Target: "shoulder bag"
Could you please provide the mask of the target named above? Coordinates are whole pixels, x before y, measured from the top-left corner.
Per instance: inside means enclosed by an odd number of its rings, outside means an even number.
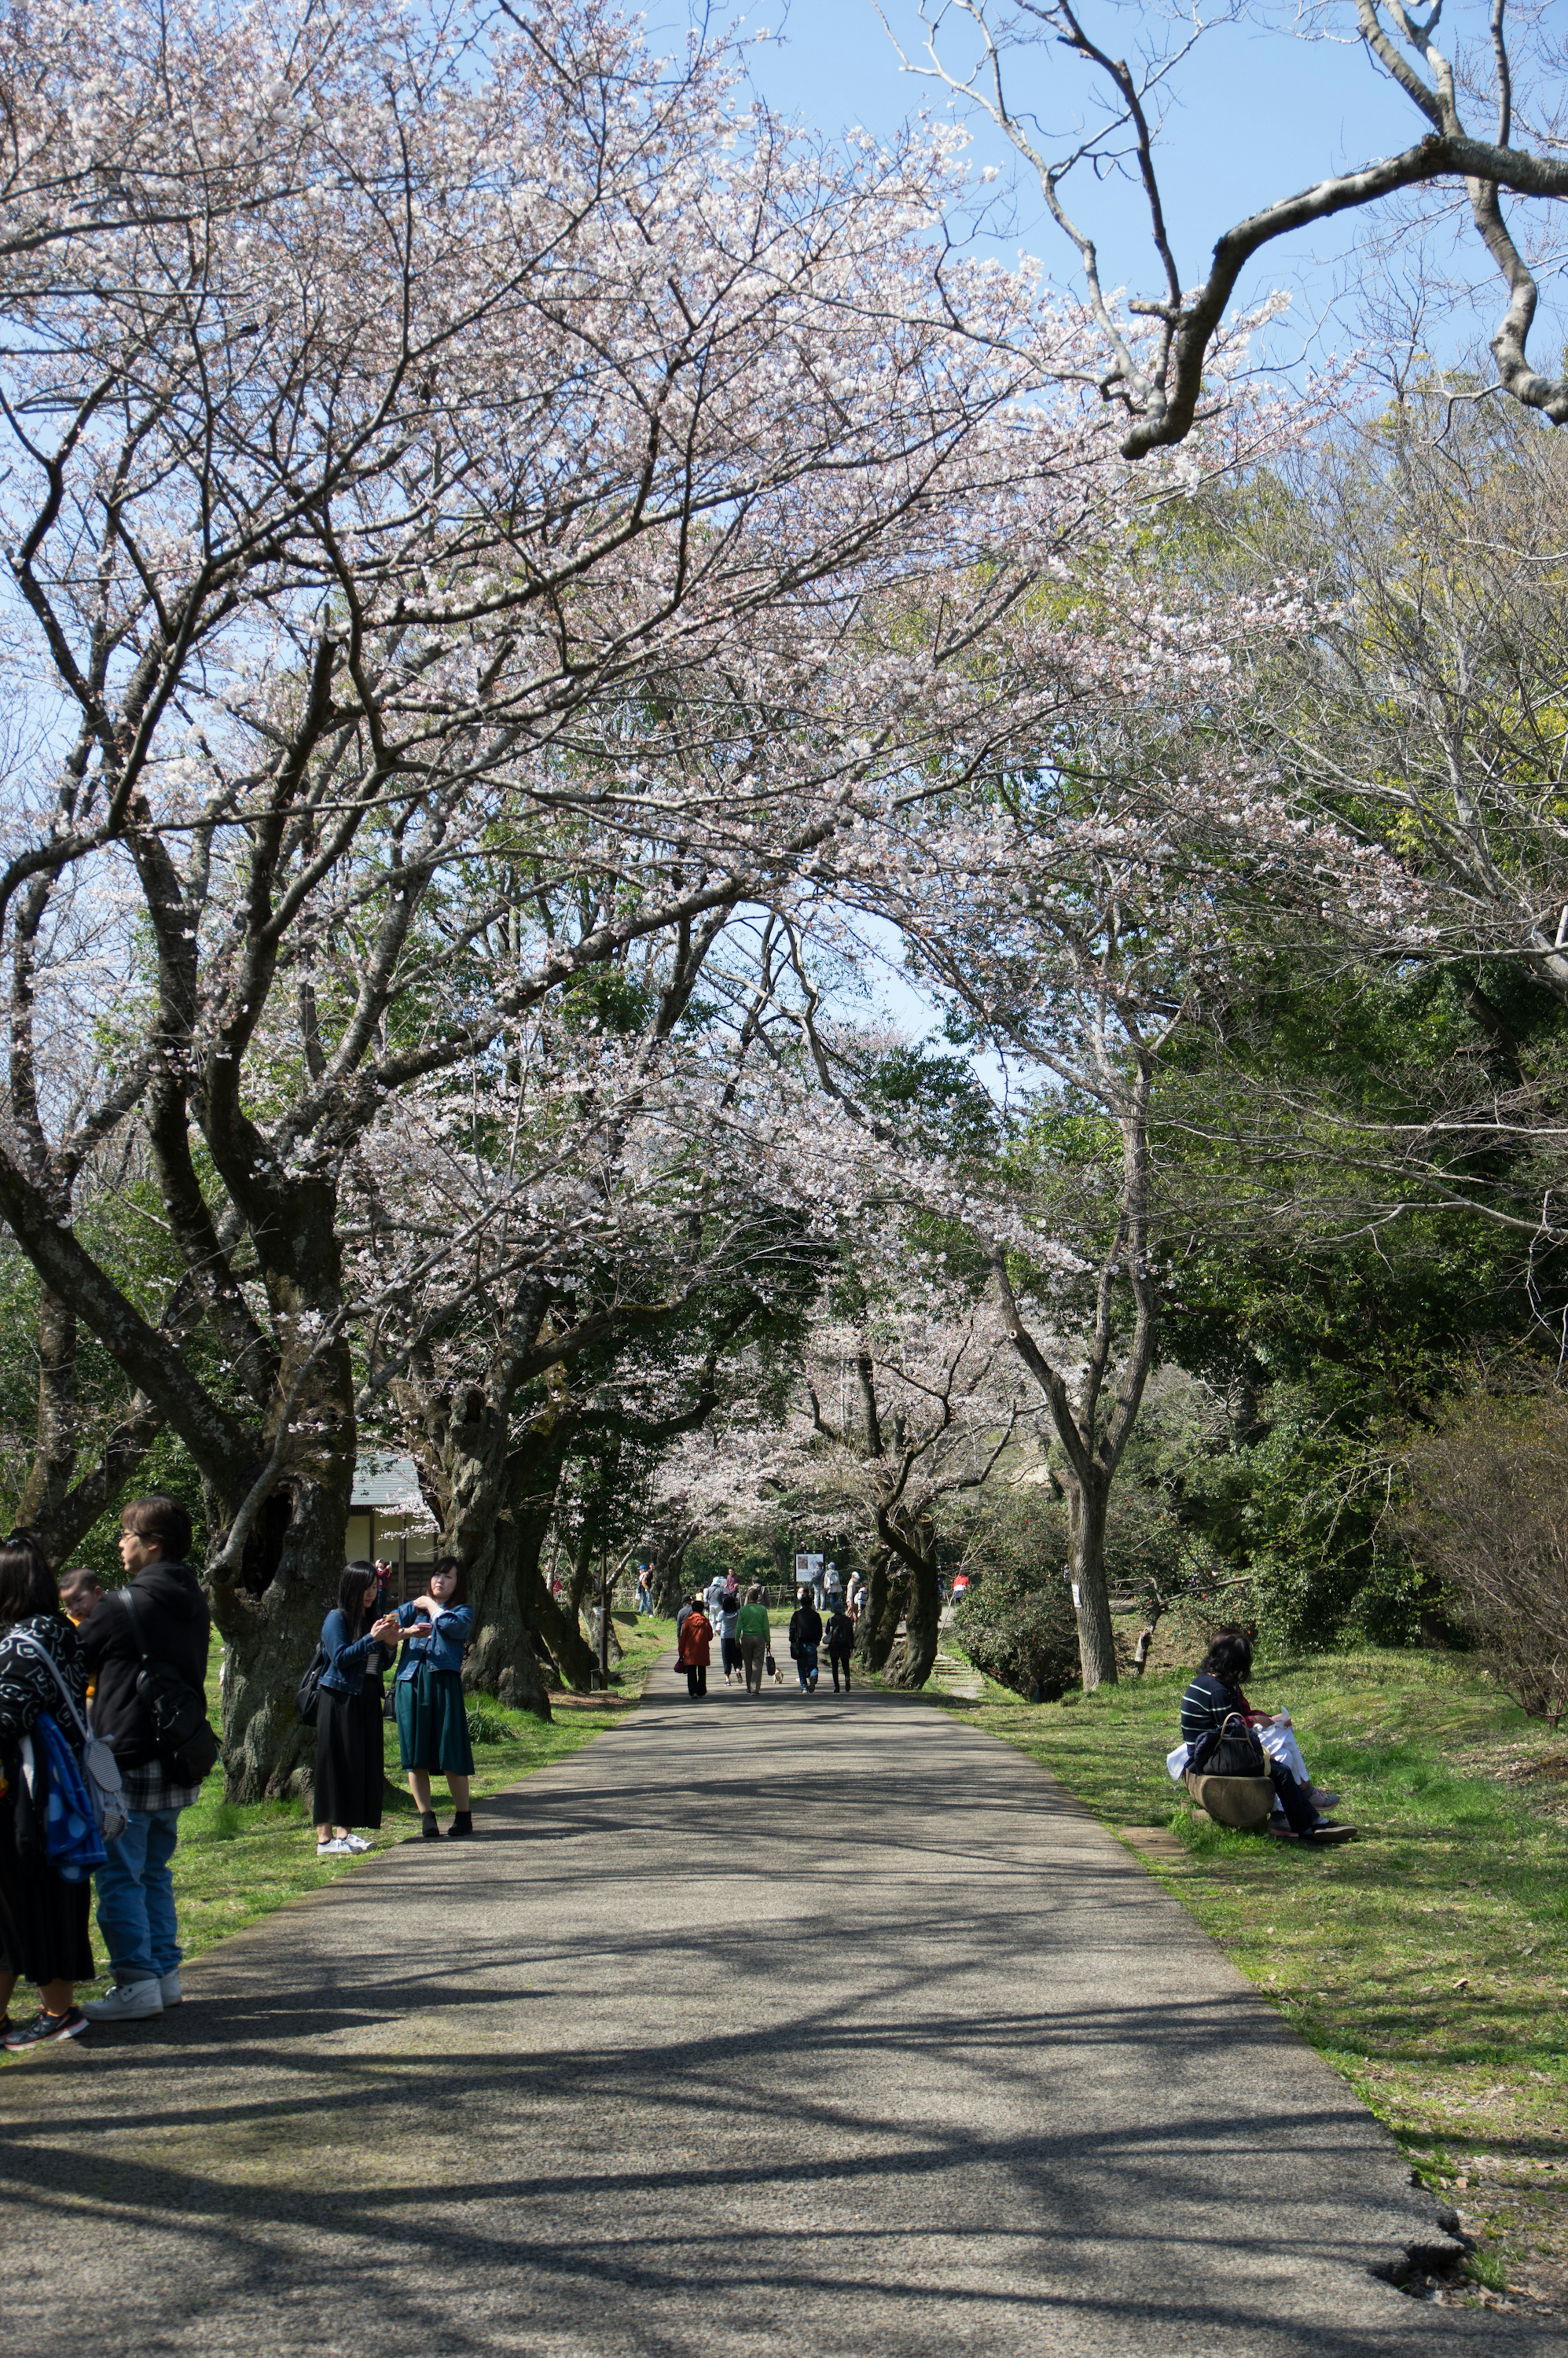
[[[204,1699],[168,1664],[155,1662],[148,1653],[135,1600],[128,1589],[119,1592],[130,1613],[142,1661],[135,1681],[135,1692],[152,1718],[156,1748],[164,1767],[178,1783],[200,1786],[218,1758],[220,1744],[206,1717]]]

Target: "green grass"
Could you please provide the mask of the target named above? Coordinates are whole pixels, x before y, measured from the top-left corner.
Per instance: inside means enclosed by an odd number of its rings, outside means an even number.
[[[1568,2309],[1568,1888],[1563,1864],[1568,1824],[1568,1741],[1526,1717],[1463,1657],[1369,1650],[1260,1662],[1248,1687],[1255,1702],[1291,1709],[1314,1779],[1343,1793],[1336,1814],[1361,1828],[1360,1842],[1320,1854],[1197,1823],[1165,1770],[1184,1671],[1033,1708],[986,1681],[979,1704],[945,1704],[1033,1755],[1109,1824],[1174,1827],[1185,1857],[1150,1865],[1240,1968],[1393,2129],[1421,2176],[1453,2202],[1483,2245],[1470,2272],[1476,2285]]]
[[[221,1773],[209,1779],[199,1801],[182,1814],[173,1872],[182,1945],[188,1960],[298,1896],[333,1882],[362,1863],[359,1857],[317,1858],[314,1823],[298,1800],[237,1805],[222,1800]],[[554,1719],[547,1723],[476,1696],[471,1708],[481,1723],[475,1740],[474,1797],[478,1801],[570,1755],[635,1709],[651,1660],[675,1641],[674,1621],[637,1620],[617,1613],[614,1625],[625,1651],[620,1670],[623,1683],[607,1694],[553,1696]],[[385,1730],[389,1783],[377,1849],[416,1836],[419,1821],[398,1769],[395,1729]],[[438,1814],[447,1815],[444,1781],[432,1783]]]

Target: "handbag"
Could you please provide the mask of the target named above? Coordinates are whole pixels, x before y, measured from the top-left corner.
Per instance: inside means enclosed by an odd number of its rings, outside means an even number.
[[[765,1667],[767,1674],[771,1676],[776,1674],[776,1666],[773,1655],[770,1650],[765,1655]]]
[[[319,1641],[311,1660],[298,1683],[296,1699],[297,1717],[302,1725],[315,1726],[319,1718],[320,1680],[330,1661],[325,1646]]]
[[[1228,1714],[1217,1730],[1206,1731],[1194,1744],[1188,1764],[1188,1773],[1207,1776],[1268,1778],[1271,1772],[1260,1742],[1245,1719],[1238,1714]]]
[[[219,1742],[207,1719],[204,1700],[171,1666],[155,1662],[148,1653],[135,1600],[128,1589],[119,1592],[130,1611],[142,1661],[135,1681],[135,1692],[152,1718],[157,1752],[165,1768],[182,1785],[200,1785],[219,1757]]]
[[[119,1765],[108,1743],[92,1733],[89,1721],[84,1720],[49,1650],[25,1633],[16,1639],[18,1650],[27,1650],[44,1661],[53,1677],[81,1740],[81,1770],[93,1817],[104,1842],[114,1842],[126,1829],[129,1814]]]

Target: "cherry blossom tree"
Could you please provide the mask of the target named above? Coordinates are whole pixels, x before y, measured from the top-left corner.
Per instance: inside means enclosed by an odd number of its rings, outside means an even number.
[[[6,52],[16,164],[0,205],[10,596],[2,653],[38,740],[7,811],[0,922],[39,935],[59,893],[91,893],[152,968],[100,1011],[110,1044],[92,1098],[50,1131],[55,1166],[83,1128],[135,1113],[189,1309],[224,1347],[228,1372],[214,1385],[90,1250],[51,1169],[21,1149],[28,1082],[18,1071],[0,1145],[0,1208],[51,1297],[94,1336],[199,1466],[217,1538],[208,1574],[227,1652],[224,1753],[236,1795],[280,1790],[303,1760],[291,1689],[341,1553],[356,1440],[352,1327],[365,1304],[344,1275],[341,1188],[347,1159],[387,1100],[494,1052],[529,1011],[642,938],[761,897],[843,827],[868,740],[814,738],[813,688],[889,580],[1007,546],[1008,563],[976,574],[962,633],[983,627],[1105,493],[1108,449],[1092,412],[1018,406],[1079,327],[1008,275],[955,264],[935,302],[926,238],[956,183],[943,139],[823,155],[746,106],[724,49],[662,62],[609,10],[564,1],[531,16],[372,8],[322,15],[189,9],[119,18],[107,64],[59,24],[28,58]],[[512,964],[475,993],[473,945],[500,929]],[[642,759],[675,709],[688,719],[680,761]],[[621,732],[613,770],[581,755]]]

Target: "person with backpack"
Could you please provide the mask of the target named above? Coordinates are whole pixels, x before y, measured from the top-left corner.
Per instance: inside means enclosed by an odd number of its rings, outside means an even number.
[[[701,1598],[693,1596],[691,1610],[681,1626],[677,1647],[678,1661],[687,1673],[688,1698],[698,1699],[707,1695],[707,1671],[709,1665],[712,1626],[704,1609]]]
[[[211,1617],[199,1581],[188,1562],[194,1535],[189,1511],[173,1498],[156,1494],[132,1502],[123,1511],[119,1550],[128,1584],[106,1596],[79,1633],[85,1668],[95,1680],[94,1726],[121,1764],[128,1821],[96,1877],[98,1926],[110,1956],[111,1988],[83,2009],[92,2022],[135,2021],[157,2017],[181,2001],[179,1943],[171,1869],[181,1811],[194,1803],[216,1750],[203,1715]],[[174,1742],[167,1732],[169,1711],[182,1697],[188,1717],[206,1735],[206,1744]]]
[[[402,1765],[421,1818],[422,1838],[439,1839],[440,1831],[431,1803],[430,1779],[435,1773],[446,1777],[455,1812],[447,1832],[450,1838],[471,1838],[474,1832],[469,1788],[474,1764],[461,1681],[462,1660],[473,1635],[474,1615],[468,1601],[466,1571],[458,1558],[447,1555],[432,1565],[427,1593],[375,1623],[370,1634],[380,1644],[406,1640],[394,1691]]]
[[[788,1638],[790,1653],[796,1662],[799,1684],[803,1693],[813,1694],[816,1690],[818,1672],[818,1650],[823,1635],[823,1623],[813,1600],[813,1591],[804,1586],[798,1590],[796,1609],[790,1621]]]
[[[375,1570],[368,1562],[347,1565],[340,1582],[338,1605],[325,1618],[318,1655],[315,1776],[313,1780],[318,1856],[362,1853],[371,1846],[354,1829],[378,1830],[382,1823],[384,1769],[381,1673],[391,1658],[390,1649],[373,1635],[373,1617],[381,1592]]]
[[[762,1586],[753,1582],[749,1587],[737,1617],[737,1634],[741,1650],[747,1693],[762,1694],[771,1640],[771,1628]]]
[[[826,1625],[825,1640],[833,1680],[833,1691],[838,1693],[840,1669],[843,1674],[843,1692],[850,1693],[850,1661],[855,1638],[855,1623],[839,1604],[834,1602]]]
[[[47,1717],[76,1758],[83,1750],[76,1729],[84,1716],[86,1676],[77,1633],[60,1608],[54,1579],[34,1534],[17,1531],[0,1548],[0,2043],[13,2053],[83,2036],[88,2016],[75,2002],[75,1985],[95,1976],[90,1934],[90,1875],[50,1856],[47,1823],[49,1750],[42,1723]],[[38,2009],[31,2021],[13,2024],[8,2003],[18,1980],[31,1981],[38,1988]]]

